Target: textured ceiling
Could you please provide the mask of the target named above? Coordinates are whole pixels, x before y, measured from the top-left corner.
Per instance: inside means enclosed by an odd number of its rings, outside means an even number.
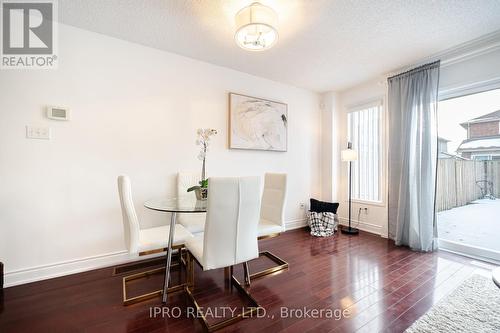
[[[237,11],[254,1],[239,0],[59,0],[59,18],[63,23],[164,50],[278,81],[320,92],[331,90],[341,90],[365,80],[421,59],[427,56],[500,29],[500,0],[355,0],[261,0],[278,12],[280,38],[276,46],[267,51],[259,53],[244,51],[234,43],[234,16]]]

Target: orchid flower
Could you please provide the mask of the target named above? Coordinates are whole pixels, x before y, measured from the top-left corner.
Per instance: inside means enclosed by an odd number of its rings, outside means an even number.
[[[198,188],[206,188],[208,184],[207,178],[205,180],[206,172],[206,158],[210,141],[210,137],[217,134],[217,130],[208,128],[203,129],[202,127],[197,130],[197,140],[195,141],[196,145],[201,146],[201,148],[197,158],[202,161],[202,170],[201,181],[199,182],[200,186],[194,186],[189,188],[187,192],[194,190]]]

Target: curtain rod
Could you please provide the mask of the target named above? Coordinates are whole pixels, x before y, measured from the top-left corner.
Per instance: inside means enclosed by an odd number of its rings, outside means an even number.
[[[441,60],[437,60],[435,61],[421,65],[411,69],[405,71],[394,75],[387,78],[387,80],[390,80],[396,78],[400,76],[407,75],[407,74],[419,71],[425,68],[428,68],[440,65]]]

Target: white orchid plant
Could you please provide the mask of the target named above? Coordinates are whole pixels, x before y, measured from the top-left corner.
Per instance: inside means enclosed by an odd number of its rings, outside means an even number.
[[[197,131],[197,136],[196,145],[201,146],[200,151],[198,155],[198,159],[202,161],[202,167],[201,180],[199,183],[199,185],[190,187],[187,191],[190,192],[196,190],[200,190],[204,189],[206,190],[208,186],[208,179],[206,179],[206,158],[210,141],[210,137],[217,134],[217,130],[208,128],[203,129],[199,128]]]

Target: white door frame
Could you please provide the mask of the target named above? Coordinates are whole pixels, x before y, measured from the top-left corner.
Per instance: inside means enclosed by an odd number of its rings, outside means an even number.
[[[477,259],[494,263],[495,264],[500,265],[500,252],[490,249],[439,238],[438,239],[438,245],[439,249]],[[444,89],[444,91],[439,90],[439,102],[449,99],[464,97],[468,95],[480,93],[500,88],[500,78],[496,78],[491,80],[473,83],[469,85],[459,87],[452,89]],[[439,219],[437,216],[436,220],[439,224]]]

